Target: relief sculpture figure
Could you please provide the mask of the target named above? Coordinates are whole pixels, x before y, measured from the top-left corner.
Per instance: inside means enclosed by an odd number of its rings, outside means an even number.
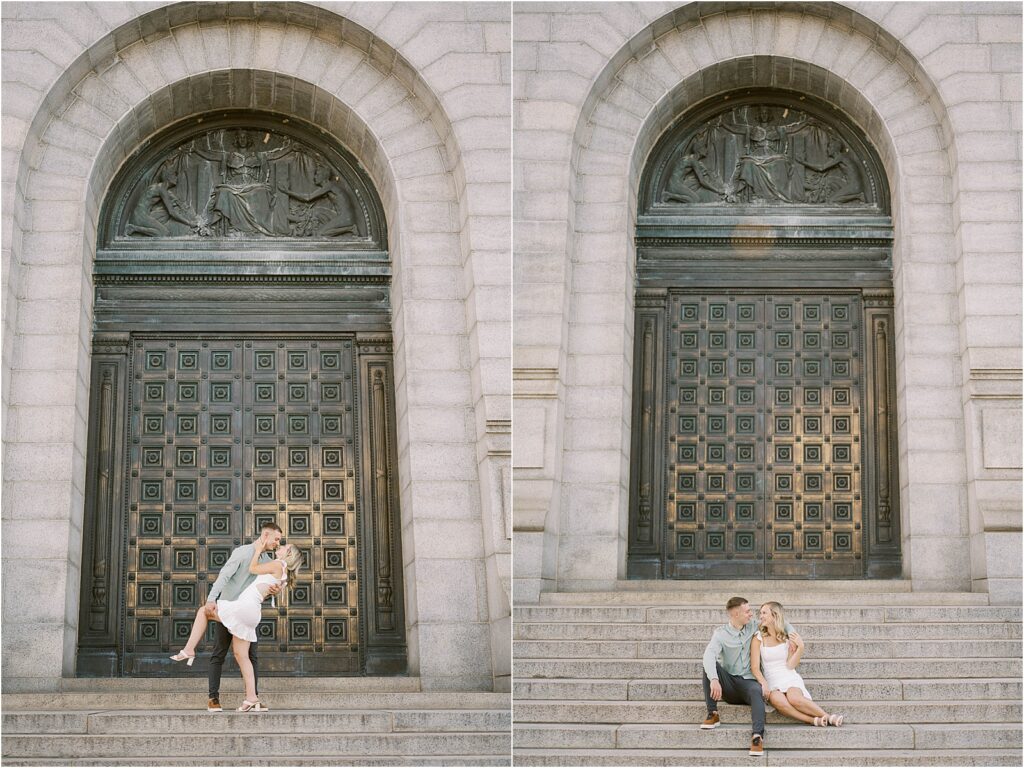
[[[844,203],[858,201],[865,201],[863,178],[859,164],[849,153],[844,143],[835,135],[829,139],[827,146],[828,159],[824,163],[816,164],[804,159],[796,158],[796,161],[822,175],[819,180],[823,188],[809,195],[813,202]],[[837,170],[839,174],[828,174],[833,169]]]
[[[126,212],[123,232],[125,237],[178,238],[235,238],[239,239],[360,237],[368,234],[369,224],[351,183],[323,154],[301,142],[276,132],[234,128],[213,130],[191,138],[162,157],[149,174],[143,176]]]
[[[227,221],[231,234],[261,234],[271,236],[289,233],[275,230],[274,208],[274,190],[270,183],[270,161],[283,158],[293,151],[290,138],[285,137],[283,146],[273,150],[261,151],[253,150],[253,138],[245,131],[237,131],[234,141],[235,151],[204,149],[193,144],[190,149],[204,159],[221,163],[222,182],[216,186],[205,211],[210,225],[215,224],[223,219]]]
[[[835,129],[805,112],[788,107],[762,104],[736,107],[721,111],[684,133],[669,160],[658,197],[661,204],[710,205],[721,204],[784,205],[872,203],[871,184],[861,159]]]
[[[789,136],[804,127],[809,122],[806,116],[787,124],[773,124],[770,110],[763,106],[757,109],[755,124],[720,121],[719,125],[726,130],[744,136],[744,154],[740,157],[730,183],[736,192],[748,190],[751,197],[766,201],[797,202],[800,198],[792,193],[791,173],[792,163],[789,154]]]
[[[717,174],[707,167],[705,160],[708,154],[708,147],[706,138],[698,136],[691,143],[690,152],[681,156],[674,165],[662,196],[664,202],[698,203],[726,199],[731,196],[725,185]]]
[[[289,219],[293,225],[293,233],[297,235],[308,235],[312,234],[323,236],[359,235],[351,199],[347,191],[333,175],[330,168],[322,164],[317,166],[313,176],[314,188],[306,194],[289,187],[284,190],[287,195],[309,205],[298,207],[289,214]]]
[[[130,217],[126,229],[126,234],[153,237],[166,237],[172,234],[168,224],[171,219],[189,227],[198,234],[203,235],[208,234],[208,230],[199,222],[197,216],[171,189],[177,185],[178,177],[177,173],[170,165],[164,165],[159,170],[157,180],[146,187]]]

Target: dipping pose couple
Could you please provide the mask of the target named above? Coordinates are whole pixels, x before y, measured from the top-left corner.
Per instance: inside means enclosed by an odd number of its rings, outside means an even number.
[[[260,536],[253,542],[234,549],[210,590],[206,604],[198,609],[189,640],[183,649],[170,659],[192,665],[199,644],[210,621],[217,622],[214,646],[210,662],[208,711],[220,712],[219,690],[222,668],[229,646],[238,664],[245,684],[245,699],[237,711],[258,712],[268,709],[258,698],[257,681],[256,628],[261,619],[262,602],[269,596],[279,594],[283,585],[293,588],[298,570],[303,561],[303,552],[292,545],[280,545],[282,531],[274,522],[267,522],[262,526]]]

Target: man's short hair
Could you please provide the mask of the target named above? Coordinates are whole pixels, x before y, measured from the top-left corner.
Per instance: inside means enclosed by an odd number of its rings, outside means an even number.
[[[268,520],[261,525],[261,531],[263,530],[270,529],[278,532],[283,533],[282,529],[274,522]]]
[[[730,610],[736,607],[738,607],[749,602],[746,598],[736,596],[729,599],[726,605],[726,610]]]

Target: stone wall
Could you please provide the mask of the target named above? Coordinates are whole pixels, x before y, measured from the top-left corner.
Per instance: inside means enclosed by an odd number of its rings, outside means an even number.
[[[544,589],[606,588],[624,575],[628,495],[634,257],[632,242],[638,183],[646,155],[671,120],[702,98],[743,85],[783,87],[807,92],[837,104],[868,134],[882,158],[892,187],[900,471],[905,574],[918,590],[986,590],[1000,603],[1020,600],[1021,520],[1020,196],[1021,78],[1020,6],[1012,3],[710,3],[516,4],[514,25],[515,227],[516,232],[514,393],[516,428],[515,568],[517,601],[532,601]]]
[[[91,264],[103,194],[123,160],[148,137],[179,118],[230,105],[292,113],[329,131],[362,161],[381,194],[389,223],[402,516],[410,667],[426,688],[507,689],[509,670],[509,345],[509,6],[502,3],[154,3],[59,3],[14,2],[3,7],[3,459],[4,689],[46,688],[73,671],[78,618],[91,322]]]

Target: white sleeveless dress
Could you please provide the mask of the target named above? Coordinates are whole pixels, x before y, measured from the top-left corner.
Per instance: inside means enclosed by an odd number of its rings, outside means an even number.
[[[784,692],[793,687],[799,688],[807,699],[812,698],[806,687],[802,678],[796,670],[788,668],[787,663],[788,653],[788,643],[782,643],[773,647],[768,647],[765,643],[765,638],[762,632],[759,636],[761,640],[761,648],[760,653],[763,673],[770,690],[779,690]]]
[[[217,612],[221,622],[231,634],[250,642],[257,642],[256,628],[261,619],[261,607],[264,599],[259,590],[260,585],[283,584],[287,579],[287,572],[282,580],[271,574],[261,574],[233,600],[221,599],[217,601]]]

